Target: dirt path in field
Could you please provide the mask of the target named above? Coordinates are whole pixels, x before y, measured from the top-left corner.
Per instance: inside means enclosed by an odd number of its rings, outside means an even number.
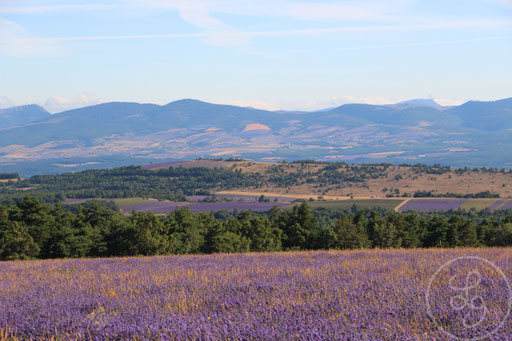
[[[404,205],[409,201],[412,199],[407,199],[405,200],[397,206],[394,209],[395,212],[399,212],[400,208]]]

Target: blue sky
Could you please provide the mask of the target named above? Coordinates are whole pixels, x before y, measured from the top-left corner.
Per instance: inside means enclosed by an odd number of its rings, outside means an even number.
[[[173,0],[47,1],[0,0],[0,107],[31,103],[41,104],[52,112],[108,101],[128,101],[164,103],[183,98],[194,98],[217,103],[226,103],[270,109],[318,109],[350,102],[389,103],[412,98],[435,98],[443,104],[457,104],[470,99],[493,100],[512,96],[512,0],[360,0],[356,1],[266,0]]]

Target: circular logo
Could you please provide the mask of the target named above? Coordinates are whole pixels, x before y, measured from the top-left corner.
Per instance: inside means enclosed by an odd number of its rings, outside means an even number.
[[[427,310],[430,317],[442,332],[452,338],[459,340],[482,340],[497,332],[504,324],[508,318],[512,305],[512,290],[509,281],[501,269],[492,262],[477,256],[466,256],[452,259],[439,267],[429,282],[426,295]]]

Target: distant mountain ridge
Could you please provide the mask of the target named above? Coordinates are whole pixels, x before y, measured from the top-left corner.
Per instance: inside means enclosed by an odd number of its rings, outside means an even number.
[[[50,115],[50,113],[40,106],[35,104],[27,105],[8,108],[4,109],[0,109],[0,128],[4,128],[31,123],[40,120],[48,118]]]
[[[82,164],[98,164],[93,160],[102,158],[101,165],[108,166],[108,159],[127,157],[144,162],[151,160],[175,160],[199,157],[243,157],[256,160],[283,160],[306,159],[367,162],[377,160],[392,162],[437,162],[454,165],[510,167],[509,151],[512,146],[512,98],[491,102],[468,102],[460,106],[444,107],[430,99],[412,100],[390,105],[349,104],[314,112],[288,111],[272,111],[228,105],[215,104],[189,99],[175,101],[166,105],[144,104],[129,102],[112,102],[66,111],[52,115],[39,106],[27,106],[0,110],[0,143],[0,169],[11,169],[21,162],[48,160],[48,163],[80,168]]]
[[[433,99],[413,99],[411,100],[403,101],[395,104],[395,106],[420,106],[431,107],[439,109],[443,107],[443,106],[438,103]]]

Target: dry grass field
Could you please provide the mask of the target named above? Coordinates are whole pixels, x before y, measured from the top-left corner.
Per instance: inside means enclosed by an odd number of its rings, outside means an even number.
[[[8,183],[10,181],[16,182],[18,181],[17,177],[16,179],[0,179],[0,183]]]
[[[170,166],[196,167],[219,167],[233,169],[240,169],[245,173],[259,173],[267,176],[278,175],[285,175],[300,172],[314,181],[281,188],[275,184],[271,183],[259,188],[239,188],[235,191],[228,191],[233,194],[276,195],[284,196],[289,195],[295,197],[303,196],[305,199],[322,197],[326,199],[340,200],[352,196],[356,198],[385,198],[388,193],[408,193],[412,195],[417,191],[430,191],[436,194],[452,193],[461,194],[469,194],[487,191],[497,194],[502,198],[512,198],[512,175],[508,173],[476,171],[469,169],[463,172],[452,169],[442,174],[429,174],[417,168],[401,166],[374,166],[381,169],[379,176],[362,182],[346,182],[339,184],[330,184],[320,185],[323,176],[313,175],[329,165],[321,163],[280,163],[241,161],[237,162],[202,160],[162,164],[151,169],[166,168]],[[340,165],[336,172],[356,175],[364,172],[363,166]]]

